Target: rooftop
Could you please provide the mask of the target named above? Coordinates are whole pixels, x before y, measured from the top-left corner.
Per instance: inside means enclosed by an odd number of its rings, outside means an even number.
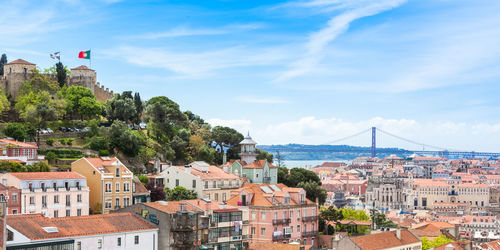
[[[70,69],[73,70],[88,70],[93,71],[95,70],[91,69],[88,67],[84,65],[82,65],[75,68]]]
[[[129,212],[117,213],[99,215],[77,216],[54,218],[47,218],[40,214],[12,215],[8,216],[7,224],[11,227],[30,239],[35,240],[93,235],[108,234],[156,229],[156,228],[140,218]],[[52,230],[45,230],[48,228]]]
[[[36,64],[31,63],[22,59],[19,59],[12,61],[6,64],[6,65],[19,64],[32,65],[36,65]]]
[[[44,180],[63,179],[85,179],[85,177],[75,172],[11,172],[9,174],[21,180]]]
[[[415,235],[406,229],[401,229],[401,235],[400,240],[396,234],[396,230],[392,231],[362,236],[356,237],[350,239],[363,250],[375,250],[379,249],[392,248],[405,245],[412,244],[420,242],[420,239]]]
[[[33,148],[37,148],[36,143],[30,143],[22,142],[14,140],[4,139],[0,139],[0,145],[8,145],[22,147]]]

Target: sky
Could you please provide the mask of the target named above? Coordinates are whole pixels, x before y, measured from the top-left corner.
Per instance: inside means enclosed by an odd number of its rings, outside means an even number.
[[[0,53],[6,53],[9,61],[21,58],[36,64],[42,69],[51,67],[56,62],[48,55],[60,50],[63,63],[71,68],[84,64],[88,66],[90,61],[76,58],[79,51],[91,49],[92,65],[101,84],[117,92],[131,90],[140,93],[143,99],[164,95],[177,102],[183,110],[191,110],[213,125],[230,126],[245,134],[249,131],[258,144],[284,144],[288,143],[325,144],[374,126],[387,132],[425,144],[453,150],[500,151],[500,38],[500,1],[422,0],[306,0],[274,1],[249,0],[155,1],[84,0],[48,1],[0,0]],[[377,145],[413,149],[431,149],[423,145],[415,145],[378,133]],[[369,132],[340,143],[367,146],[371,143]]]

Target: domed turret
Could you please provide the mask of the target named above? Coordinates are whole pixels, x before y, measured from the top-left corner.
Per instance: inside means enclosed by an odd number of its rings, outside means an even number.
[[[240,153],[240,157],[242,161],[244,161],[248,163],[254,162],[257,158],[256,158],[258,154],[256,150],[256,148],[257,142],[256,142],[250,137],[249,132],[242,142],[240,142],[241,149]]]

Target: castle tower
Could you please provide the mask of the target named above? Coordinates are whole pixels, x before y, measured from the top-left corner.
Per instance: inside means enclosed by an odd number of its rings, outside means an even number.
[[[92,69],[91,69],[86,66],[82,65],[81,66],[71,69],[70,84],[71,85],[78,86],[82,86],[91,90],[94,92],[96,83],[96,72]]]
[[[250,137],[249,132],[242,142],[240,142],[241,150],[239,156],[240,154],[240,159],[245,162],[248,163],[254,162],[257,158],[258,154],[255,147],[257,143]]]
[[[24,82],[30,78],[32,74],[32,71],[36,69],[36,64],[31,63],[26,61],[22,59],[18,59],[4,65],[4,75],[0,82],[5,93],[10,93],[13,98],[17,98],[18,92],[23,82]]]

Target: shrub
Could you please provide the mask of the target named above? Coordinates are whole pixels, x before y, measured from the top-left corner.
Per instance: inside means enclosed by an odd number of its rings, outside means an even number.
[[[109,148],[109,144],[107,140],[104,138],[95,136],[95,137],[90,138],[89,143],[89,148],[93,150],[99,151],[102,150],[106,150]]]
[[[110,152],[108,150],[104,149],[98,151],[100,157],[101,156],[109,156],[110,154]]]
[[[27,135],[26,130],[23,124],[17,123],[8,123],[6,127],[4,129],[4,133],[5,135],[13,138],[19,141],[24,141],[22,140],[27,139]]]
[[[56,157],[57,159],[57,155],[53,152],[48,152],[45,157],[46,159],[50,161],[55,159]]]
[[[47,145],[53,146],[53,145],[55,141],[55,139],[51,138],[50,138],[46,140]]]
[[[73,138],[69,138],[66,140],[66,144],[68,145],[72,145],[72,142],[75,140]]]
[[[149,178],[145,175],[140,175],[138,178],[141,182],[142,183],[145,185],[147,185],[149,182]]]
[[[62,139],[59,139],[60,144],[62,145],[66,144],[66,139],[64,138],[60,138]]]

